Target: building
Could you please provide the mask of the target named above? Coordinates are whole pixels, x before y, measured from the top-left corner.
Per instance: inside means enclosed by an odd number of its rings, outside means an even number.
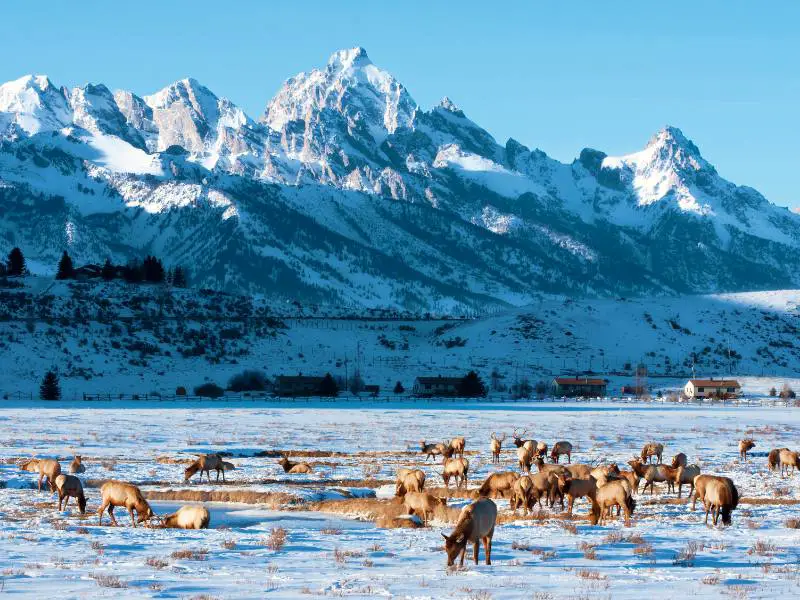
[[[737,380],[729,379],[692,379],[687,382],[684,387],[684,394],[688,399],[699,398],[734,398],[739,396],[741,392],[741,386]]]
[[[607,395],[607,380],[596,378],[590,378],[568,377],[564,377],[555,377],[552,383],[552,391],[554,396],[563,397],[594,397]]]
[[[455,397],[460,395],[461,384],[463,378],[459,377],[446,377],[438,376],[436,377],[417,377],[412,388],[412,395],[422,397]]]
[[[276,377],[274,391],[277,396],[314,396],[320,394],[320,387],[324,378],[317,376],[289,376],[281,375]]]

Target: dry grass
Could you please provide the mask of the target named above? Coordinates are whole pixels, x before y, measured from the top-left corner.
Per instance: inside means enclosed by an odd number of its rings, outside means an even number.
[[[582,579],[586,580],[599,581],[606,580],[608,576],[602,575],[599,571],[587,569],[581,569],[576,572],[576,576]]]
[[[567,521],[563,521],[558,524],[563,530],[571,534],[575,535],[578,533],[577,528],[573,523]]]
[[[170,563],[167,560],[156,557],[149,557],[145,560],[147,565],[159,570],[168,567]]]
[[[353,558],[358,558],[363,557],[363,553],[357,551],[345,550],[340,550],[339,548],[335,548],[333,553],[333,557],[336,563],[342,565],[346,563],[348,559]]]
[[[324,528],[320,530],[320,534],[325,535],[340,535],[344,532],[340,529],[336,528]]]
[[[645,543],[640,545],[634,546],[633,553],[638,556],[649,557],[654,554],[654,549],[652,545],[648,543]]]
[[[687,546],[674,556],[673,561],[674,566],[690,567],[694,566],[694,562],[697,554],[698,548],[696,542],[690,541]]]
[[[800,529],[800,519],[796,518],[791,518],[787,520],[785,524],[787,528],[794,529]]]
[[[208,560],[208,549],[200,548],[202,549],[186,549],[173,551],[170,557],[177,560],[182,559],[200,561]]]
[[[718,585],[720,582],[720,578],[718,574],[711,574],[707,575],[701,580],[703,584],[708,585]]]
[[[231,539],[226,539],[221,543],[222,547],[228,550],[232,550],[236,548],[237,544],[235,540]]]
[[[195,459],[186,457],[186,458],[181,457],[163,456],[158,456],[155,460],[156,463],[161,464],[188,465],[194,462]]]
[[[160,500],[186,502],[226,502],[262,505],[266,508],[276,510],[302,504],[303,500],[296,496],[283,492],[259,492],[240,489],[236,490],[202,490],[179,489],[175,490],[151,490],[142,492],[148,500]]]
[[[774,544],[765,540],[757,540],[751,548],[746,552],[750,555],[756,554],[762,556],[770,556],[774,555],[777,550],[777,546]]]
[[[119,577],[112,575],[107,575],[94,573],[90,574],[90,578],[94,579],[97,584],[101,587],[110,588],[123,589],[128,587],[126,583],[119,579]]]
[[[266,541],[266,546],[276,552],[281,550],[285,545],[287,537],[287,532],[283,527],[278,527],[272,529]]]

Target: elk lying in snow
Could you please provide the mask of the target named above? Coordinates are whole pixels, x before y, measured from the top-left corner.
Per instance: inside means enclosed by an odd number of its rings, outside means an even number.
[[[105,482],[100,489],[102,498],[101,506],[98,511],[99,519],[98,524],[102,525],[102,515],[107,508],[113,526],[117,525],[113,512],[114,508],[118,506],[127,508],[134,528],[137,521],[134,517],[134,509],[137,514],[138,522],[149,521],[155,516],[149,504],[145,499],[139,488],[135,485],[115,480]]]
[[[449,495],[449,482],[451,478],[455,478],[456,486],[457,489],[462,487],[466,488],[469,468],[469,461],[461,456],[460,458],[445,458],[443,462],[443,471],[440,473]]]
[[[423,490],[425,484],[426,478],[425,472],[419,469],[401,468],[397,470],[395,495],[400,498],[409,492],[419,492]]]
[[[500,462],[500,454],[503,442],[506,438],[506,434],[504,432],[501,437],[497,437],[495,433],[496,432],[492,432],[490,442],[490,450],[492,454],[492,462],[496,464]]]
[[[210,521],[210,513],[203,505],[187,505],[181,507],[178,511],[164,517],[161,526],[165,528],[194,529],[205,529],[209,527]]]
[[[70,474],[76,474],[85,472],[85,467],[82,463],[82,459],[81,455],[75,455],[70,465],[69,470]]]
[[[781,449],[779,452],[779,459],[781,472],[781,476],[785,476],[785,472],[789,472],[790,475],[793,475],[795,468],[800,469],[800,458],[797,452],[786,449]],[[791,472],[788,471],[791,466]]]
[[[642,490],[643,494],[650,486],[652,496],[654,489],[654,484],[665,482],[668,484],[668,491],[674,491],[674,486],[677,470],[669,466],[662,464],[645,464],[638,459],[634,459],[628,462],[634,472],[641,478],[645,480],[645,484]]]
[[[739,441],[738,445],[740,457],[743,460],[747,461],[747,452],[756,446],[754,440],[750,438],[746,438]]]
[[[694,464],[690,465],[677,467],[674,483],[678,485],[678,498],[682,498],[682,485],[689,484],[690,486],[689,496],[691,496],[694,491],[694,479],[701,474],[700,466]]]
[[[460,436],[453,438],[450,442],[449,447],[450,451],[450,455],[457,455],[463,458],[464,453],[465,449],[465,438]]]
[[[571,455],[573,448],[571,443],[567,441],[557,441],[553,446],[551,453],[551,460],[555,463],[559,463],[559,459],[561,455],[567,455],[568,463],[571,463]]]
[[[685,467],[688,463],[687,457],[685,453],[677,453],[673,458],[671,463],[671,467],[676,468],[683,466]]]
[[[435,456],[444,455],[447,451],[450,444],[439,443],[435,443],[427,444],[424,440],[420,440],[420,452],[427,455],[426,458],[433,458],[435,463]]]
[[[410,514],[414,514],[422,517],[423,524],[427,526],[429,519],[429,515],[433,514],[437,506],[446,506],[446,500],[443,498],[436,497],[429,493],[423,492],[409,492],[404,495],[403,503]]]
[[[450,536],[442,535],[445,540],[445,549],[447,556],[447,566],[453,566],[460,553],[460,565],[463,567],[466,550],[466,543],[473,542],[473,557],[476,565],[478,561],[479,541],[483,542],[487,565],[491,565],[491,554],[492,540],[497,514],[497,508],[493,501],[486,498],[481,498],[463,508],[454,530]]]
[[[715,527],[721,514],[723,525],[731,525],[731,512],[738,506],[739,498],[738,490],[730,478],[710,475],[698,475],[694,480],[695,494],[691,510],[695,510],[697,498],[702,501],[706,512],[704,523],[708,524],[708,516],[710,511]]]
[[[308,463],[302,462],[292,462],[285,456],[278,460],[278,464],[281,465],[285,473],[292,474],[306,474],[314,472],[312,468]],[[224,480],[224,471],[223,473],[223,482]]]
[[[503,497],[511,492],[514,484],[520,476],[518,473],[508,471],[490,474],[477,491],[477,497],[496,497],[498,496]]]
[[[43,478],[47,480],[47,484],[51,492],[56,492],[55,480],[61,473],[60,463],[56,460],[50,459],[31,459],[20,464],[21,469],[28,472],[38,473],[38,491],[41,491]]]
[[[579,479],[570,477],[566,477],[560,473],[557,477],[559,491],[566,500],[568,504],[567,509],[568,514],[572,516],[574,501],[579,498],[586,497],[593,501],[596,495],[598,487],[597,482],[592,476],[586,479]]]
[[[514,484],[512,488],[512,493],[510,499],[510,507],[515,514],[518,508],[522,507],[526,516],[532,511],[535,501],[534,496],[533,483],[530,476],[526,475],[520,477]]]
[[[210,454],[206,455],[200,455],[196,461],[195,461],[186,468],[184,474],[184,481],[188,482],[193,475],[199,471],[201,482],[204,471],[207,475],[208,480],[210,483],[210,470],[216,470],[216,481],[219,481],[220,473],[222,474],[223,483],[225,480],[225,472],[222,459],[219,454]]]
[[[769,452],[768,457],[768,467],[771,471],[775,471],[779,468],[780,464],[780,452],[785,451],[789,451],[789,448],[781,448],[779,449],[773,449]]]
[[[611,515],[611,511],[614,506],[618,506],[622,507],[625,513],[625,522],[627,526],[630,522],[630,518],[634,511],[637,502],[632,497],[632,492],[625,482],[621,480],[614,480],[597,489],[590,514],[590,521],[593,525],[598,524],[602,524]]]
[[[651,458],[655,456],[659,464],[662,463],[663,448],[663,444],[651,442],[644,445],[641,452],[641,461],[644,463],[649,463]]]
[[[70,497],[76,497],[80,513],[85,515],[86,509],[86,500],[81,482],[79,478],[73,475],[60,474],[55,480],[55,485],[57,489],[59,498],[58,505],[58,510],[61,511],[66,509]]]

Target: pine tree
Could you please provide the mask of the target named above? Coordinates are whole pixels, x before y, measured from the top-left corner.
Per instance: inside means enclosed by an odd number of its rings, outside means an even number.
[[[183,288],[187,287],[187,277],[186,270],[180,266],[175,266],[172,279],[172,285],[175,287]]]
[[[7,271],[9,276],[20,276],[27,273],[27,269],[25,259],[19,247],[14,247],[9,254],[7,262]]]
[[[148,255],[143,262],[144,280],[150,283],[163,283],[165,279],[165,271],[160,260],[154,256],[150,256]]]
[[[102,278],[106,281],[110,281],[116,278],[116,270],[113,264],[109,258],[107,258],[102,268],[101,274]]]
[[[327,373],[321,382],[319,390],[319,395],[325,397],[334,397],[338,396],[339,390],[338,386],[336,382],[330,373]]]
[[[484,383],[475,371],[471,371],[461,380],[460,394],[465,397],[485,397],[487,393]]]
[[[74,269],[72,260],[66,250],[63,253],[58,265],[58,270],[56,276],[56,280],[74,279]]]
[[[140,283],[143,279],[143,269],[141,264],[137,259],[133,259],[124,267],[124,277],[126,282],[131,283]]]
[[[40,387],[40,397],[44,400],[59,400],[61,396],[61,392],[58,375],[54,370],[50,370],[45,374]]]
[[[395,385],[393,390],[395,394],[403,394],[405,390],[405,389],[401,382],[397,381]]]

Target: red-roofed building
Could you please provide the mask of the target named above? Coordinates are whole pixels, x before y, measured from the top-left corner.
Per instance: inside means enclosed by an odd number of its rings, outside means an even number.
[[[553,396],[580,397],[589,397],[606,396],[607,392],[607,381],[599,378],[586,378],[563,376],[554,378],[552,384]]]
[[[684,388],[684,393],[687,398],[734,398],[739,396],[741,392],[741,385],[737,380],[729,379],[711,379],[693,379],[688,381]]]

